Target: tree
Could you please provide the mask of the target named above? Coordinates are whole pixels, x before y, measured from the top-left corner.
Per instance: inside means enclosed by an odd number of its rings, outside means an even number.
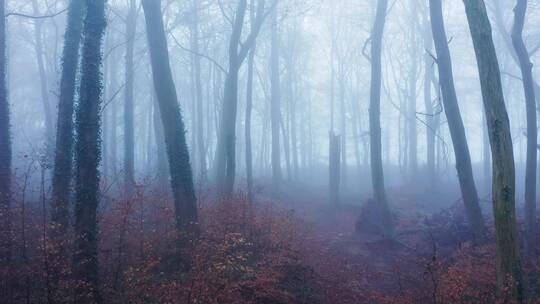
[[[83,47],[81,65],[82,75],[80,87],[80,100],[76,120],[77,137],[76,148],[76,169],[75,237],[74,273],[79,282],[76,287],[75,294],[75,303],[100,303],[98,263],[98,243],[97,210],[99,199],[99,177],[98,168],[101,150],[99,141],[100,125],[100,114],[102,90],[101,68],[102,58],[101,50],[103,37],[106,26],[105,9],[105,0],[86,0],[87,13],[84,20],[83,37]]]
[[[45,119],[45,129],[47,153],[48,154],[50,153],[52,147],[54,131],[53,118],[53,110],[51,105],[48,86],[47,73],[45,63],[45,53],[43,45],[42,25],[43,21],[42,18],[34,18],[34,36],[35,42],[34,46],[40,82],[41,96],[44,109]],[[37,0],[32,0],[33,13],[37,16],[39,16],[39,8]]]
[[[129,4],[128,13],[125,24],[126,53],[125,54],[125,78],[124,123],[124,181],[125,193],[129,199],[134,190],[135,183],[134,168],[134,147],[135,143],[134,134],[134,54],[137,19],[138,12],[137,11],[136,0],[129,0]]]
[[[0,267],[5,270],[11,267],[12,250],[11,209],[11,177],[12,153],[10,129],[10,118],[9,105],[7,93],[6,74],[6,30],[5,9],[5,0],[0,0],[0,231],[3,231],[0,235]],[[10,279],[3,278],[0,287],[0,297],[9,303],[12,302],[12,295],[10,285]]]
[[[499,292],[508,292],[513,300],[521,302],[523,298],[523,284],[521,268],[521,259],[519,251],[515,206],[515,171],[513,147],[508,115],[506,109],[502,88],[499,66],[492,36],[491,26],[484,2],[477,0],[464,0],[465,8],[473,43],[477,61],[483,99],[490,140],[493,162],[493,182],[492,191],[495,222],[497,257],[497,280]]]
[[[176,227],[180,235],[187,233],[190,241],[198,231],[197,199],[196,199],[189,153],[185,136],[185,128],[179,105],[170,65],[167,43],[161,12],[161,1],[153,0],[142,0],[146,23],[146,28],[152,69],[153,81],[162,123],[171,180],[171,186],[174,200]]]
[[[246,171],[247,189],[248,201],[253,203],[253,178],[252,143],[251,130],[252,126],[253,94],[254,70],[255,58],[257,46],[256,41],[255,41],[249,52],[248,61],[247,81],[246,96],[245,126]],[[254,7],[255,0],[250,1],[250,23],[253,28],[255,21],[255,5]]]
[[[198,0],[191,0],[192,10],[192,17],[190,29],[190,40],[191,48],[193,52],[191,57],[193,70],[193,75],[195,84],[196,110],[196,148],[199,161],[199,170],[200,180],[204,183],[207,179],[206,151],[204,139],[204,130],[203,126],[204,122],[203,117],[203,91],[201,75],[201,62],[199,54],[200,45],[199,21],[200,17],[199,16],[200,5]]]
[[[373,192],[375,201],[381,210],[382,216],[382,221],[381,226],[385,235],[390,236],[393,234],[394,226],[386,194],[382,160],[382,147],[380,113],[381,89],[381,69],[382,43],[388,6],[388,0],[378,0],[375,19],[371,37],[371,79],[370,102],[369,114],[370,134],[370,146],[371,168]]]
[[[441,88],[445,113],[448,121],[448,125],[454,148],[454,153],[456,161],[456,167],[467,217],[475,242],[481,242],[485,236],[485,226],[480,206],[472,169],[470,154],[463,123],[460,111],[453,79],[452,62],[443,21],[441,0],[430,0],[430,9],[431,23],[434,42],[437,55],[437,61],[439,73],[439,80]]]
[[[274,186],[277,186],[280,182],[282,178],[280,150],[280,135],[279,137],[281,114],[280,110],[281,106],[280,70],[279,33],[277,15],[277,4],[272,8],[271,17],[271,50],[270,54],[271,86],[271,119],[272,149],[271,153],[272,167],[272,175]]]
[[[76,73],[78,68],[81,34],[83,25],[84,5],[83,1],[72,0],[69,5],[62,60],[62,69],[60,83],[60,93],[58,107],[58,118],[56,134],[56,146],[54,160],[51,209],[51,236],[53,243],[53,267],[65,265],[65,239],[69,224],[70,196],[71,192],[73,149],[73,118],[75,94]],[[52,283],[56,285],[61,268],[53,271]]]
[[[428,177],[431,187],[436,186],[435,158],[435,141],[437,133],[440,115],[436,113],[433,105],[432,94],[432,85],[435,79],[434,70],[434,61],[430,54],[433,48],[433,40],[429,17],[429,10],[427,9],[423,16],[423,25],[424,31],[423,35],[424,43],[424,48],[426,51],[424,55],[424,71],[425,69],[424,78],[424,104],[426,112],[426,135],[427,157],[427,165]]]
[[[58,235],[63,235],[69,224],[69,210],[70,182],[72,177],[73,121],[75,94],[76,75],[78,67],[82,27],[83,27],[84,2],[72,0],[69,5],[62,60],[62,70],[60,84],[60,92],[58,108],[58,116],[56,142],[55,157],[53,173],[52,192],[52,203],[51,218],[53,230],[59,232]]]
[[[238,96],[238,78],[240,69],[251,48],[254,44],[266,16],[264,12],[265,0],[259,0],[257,7],[256,20],[249,34],[244,42],[241,41],[247,7],[247,0],[239,0],[233,24],[233,29],[229,43],[229,69],[225,80],[223,104],[221,114],[220,123],[216,153],[215,178],[220,196],[227,197],[232,194],[234,186],[236,167],[236,131],[236,123]]]
[[[511,37],[518,59],[522,76],[526,106],[527,124],[527,151],[526,166],[525,189],[525,224],[527,232],[527,239],[532,243],[528,244],[531,250],[534,246],[533,242],[534,238],[536,217],[536,203],[537,145],[537,138],[538,134],[537,127],[537,115],[534,85],[532,70],[532,64],[522,36],[527,8],[527,0],[518,0],[514,10],[515,15],[513,28]]]

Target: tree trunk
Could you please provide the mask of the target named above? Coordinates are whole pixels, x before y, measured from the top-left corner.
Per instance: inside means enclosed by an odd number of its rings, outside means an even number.
[[[339,135],[336,135],[330,132],[329,153],[329,191],[330,203],[335,206],[340,203],[340,194],[341,162],[341,139]]]
[[[455,89],[453,75],[451,58],[444,26],[441,1],[439,0],[430,0],[430,10],[432,29],[435,46],[437,54],[437,60],[439,72],[439,81],[441,87],[444,107],[453,144],[456,163],[456,167],[463,199],[469,224],[474,237],[474,241],[478,243],[483,241],[485,237],[485,226],[484,221],[479,203],[479,199],[474,180],[469,149]]]
[[[34,19],[34,29],[35,49],[37,62],[40,81],[41,96],[44,109],[45,121],[45,132],[46,140],[45,142],[48,159],[51,155],[48,154],[52,151],[52,147],[54,135],[54,129],[52,109],[51,105],[47,80],[47,74],[44,59],[45,55],[44,53],[42,31],[42,19]],[[40,14],[37,0],[33,0],[32,3],[33,11],[36,16]]]
[[[0,235],[0,268],[10,270],[12,257],[12,237],[11,208],[11,177],[12,153],[10,131],[10,117],[6,78],[6,30],[5,9],[5,0],[0,0],[0,97],[0,231],[3,231]],[[0,298],[5,299],[7,303],[13,303],[11,286],[12,282],[8,272],[2,278],[0,285]]]
[[[526,106],[527,124],[527,153],[526,166],[525,189],[525,225],[527,233],[528,247],[530,249],[534,248],[534,240],[536,217],[536,197],[537,151],[537,117],[535,95],[533,83],[532,66],[527,49],[522,37],[527,7],[527,0],[518,0],[514,11],[515,15],[514,24],[512,31],[512,40],[519,61],[522,76]]]
[[[137,20],[137,8],[135,0],[130,0],[129,5],[129,9],[125,24],[126,53],[125,54],[125,77],[124,122],[124,165],[124,193],[128,199],[131,197],[134,191],[135,184],[134,167],[135,150],[134,127],[134,56],[135,40]]]
[[[98,168],[100,156],[100,148],[99,139],[101,96],[102,92],[101,71],[102,56],[101,49],[103,35],[106,27],[105,0],[86,0],[87,13],[84,23],[84,37],[81,67],[82,73],[80,92],[80,99],[76,122],[78,139],[76,145],[76,193],[75,216],[75,234],[74,273],[78,281],[75,292],[75,303],[102,303],[99,290],[98,255],[98,243],[97,210],[99,199],[99,177]]]
[[[280,79],[280,64],[279,43],[277,17],[277,8],[274,7],[271,14],[271,52],[270,56],[271,82],[271,113],[272,147],[272,177],[274,186],[278,185],[282,178],[280,150],[280,122],[281,118],[280,107],[281,100]]]
[[[491,27],[484,2],[476,0],[464,0],[465,7],[477,60],[484,105],[490,138],[493,161],[493,205],[495,221],[497,256],[497,279],[500,292],[508,293],[512,300],[521,302],[523,298],[523,285],[521,267],[521,260],[519,251],[515,207],[515,170],[513,148],[509,122],[503,95],[498,62],[492,36]]]
[[[416,180],[418,172],[418,129],[416,116],[417,96],[418,57],[417,40],[417,23],[414,19],[418,18],[417,13],[417,0],[409,0],[410,18],[410,36],[409,49],[410,63],[408,79],[408,107],[407,105],[408,113],[408,128],[409,148],[408,153],[409,177],[412,181]]]
[[[382,158],[381,127],[380,114],[381,88],[381,69],[382,43],[388,5],[388,0],[378,0],[376,14],[371,39],[371,79],[370,102],[369,116],[370,124],[370,144],[371,166],[373,193],[376,203],[380,205],[383,215],[382,221],[383,233],[387,236],[393,236],[394,225],[387,199],[384,181]]]
[[[72,176],[73,122],[73,118],[75,95],[76,76],[78,67],[81,36],[83,23],[84,5],[83,1],[71,0],[69,6],[68,16],[63,53],[59,103],[58,108],[58,117],[55,156],[55,162],[53,174],[52,191],[52,214],[51,218],[53,231],[58,231],[60,236],[64,235],[69,223],[69,208],[70,186]]]
[[[252,139],[251,135],[253,102],[253,90],[255,55],[257,46],[255,42],[249,53],[248,60],[247,82],[246,97],[245,126],[246,170],[247,194],[249,203],[253,203],[253,162]],[[254,1],[251,1],[250,6],[250,18],[251,26],[253,26],[255,21],[254,10]]]
[[[437,178],[435,170],[435,142],[437,131],[437,127],[435,124],[435,115],[436,115],[433,104],[432,95],[432,84],[434,77],[434,61],[428,53],[432,51],[433,45],[433,39],[429,22],[429,12],[424,13],[424,48],[427,52],[424,56],[424,67],[425,71],[424,76],[424,103],[426,114],[426,136],[427,158],[427,166],[428,178],[431,188],[435,187]]]
[[[51,236],[53,243],[53,267],[60,266],[67,266],[65,260],[65,247],[66,235],[69,225],[69,214],[70,206],[69,202],[72,177],[73,143],[73,119],[75,96],[76,77],[79,60],[79,53],[84,13],[84,1],[70,0],[62,60],[62,68],[60,84],[60,94],[58,108],[58,116],[56,142],[52,187],[51,216]],[[52,283],[56,284],[60,271],[53,271]]]
[[[185,126],[181,115],[170,65],[166,37],[161,12],[161,1],[153,0],[142,0],[145,17],[154,85],[162,121],[170,172],[172,189],[175,207],[176,228],[181,235],[186,233],[189,241],[198,234],[198,225],[197,202],[195,193],[188,149],[185,136]]]
[[[192,0],[192,20],[190,36],[191,47],[194,52],[192,59],[194,73],[196,106],[196,149],[199,160],[199,173],[201,182],[205,182],[207,179],[207,168],[205,152],[204,131],[203,124],[204,126],[203,107],[203,92],[201,76],[201,63],[200,56],[195,55],[199,53],[199,7],[198,0]]]
[[[229,70],[225,82],[223,103],[219,128],[218,140],[215,159],[215,180],[217,184],[218,192],[223,199],[231,196],[233,191],[236,171],[236,123],[238,100],[238,80],[239,70],[249,51],[253,45],[262,25],[263,21],[266,16],[264,13],[264,0],[259,0],[257,8],[256,19],[254,26],[246,39],[242,44],[241,40],[243,27],[246,12],[247,0],[240,0],[237,6],[233,29],[229,43]]]

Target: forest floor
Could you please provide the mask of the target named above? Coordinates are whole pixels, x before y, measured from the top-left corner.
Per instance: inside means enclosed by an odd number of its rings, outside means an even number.
[[[355,229],[362,205],[368,198],[358,194],[345,194],[338,206],[328,204],[326,189],[289,184],[275,192],[266,187],[257,188],[256,203],[249,203],[241,191],[232,201],[215,202],[211,190],[203,190],[199,196],[201,234],[197,242],[178,252],[178,237],[174,228],[174,213],[171,200],[151,185],[140,185],[135,198],[125,201],[105,192],[99,212],[100,242],[99,254],[101,291],[106,303],[271,304],[446,303],[506,303],[496,297],[495,258],[492,236],[483,246],[473,246],[466,226],[462,204],[449,186],[437,194],[405,187],[390,189],[389,195],[396,224],[395,238],[391,240]],[[70,276],[70,263],[52,266],[48,252],[51,246],[44,230],[43,205],[39,202],[26,202],[22,198],[13,208],[15,271],[0,270],[3,277],[8,274],[15,290],[16,303],[43,303],[50,296],[51,284],[47,281],[51,268],[64,269],[66,274],[57,288],[59,300],[69,302],[75,285],[80,284]],[[540,258],[536,255],[526,259],[524,266],[531,303],[540,303]],[[179,266],[186,260],[190,261],[188,270]],[[489,206],[485,205],[485,216],[490,219]],[[73,240],[66,240],[69,249]]]

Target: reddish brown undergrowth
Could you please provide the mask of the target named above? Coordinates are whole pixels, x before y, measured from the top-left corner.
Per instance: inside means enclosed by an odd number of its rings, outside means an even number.
[[[272,304],[307,303],[311,304],[388,303],[497,303],[495,288],[495,258],[493,244],[473,248],[468,242],[457,241],[454,226],[428,227],[402,216],[398,240],[390,241],[367,235],[353,234],[354,217],[349,210],[323,211],[331,221],[324,223],[312,221],[313,217],[299,215],[280,203],[258,201],[254,204],[249,204],[242,193],[229,201],[216,202],[209,194],[199,198],[201,234],[189,255],[190,269],[182,272],[176,248],[176,232],[174,228],[172,204],[164,193],[147,186],[139,188],[135,197],[129,201],[104,196],[99,214],[100,240],[100,273],[101,293],[106,303],[169,303],[236,304],[253,303]],[[16,303],[46,303],[53,299],[69,303],[76,283],[70,275],[69,249],[62,267],[53,264],[50,254],[53,247],[46,233],[48,219],[43,216],[46,206],[35,194],[17,202],[12,211],[13,218],[14,266],[11,270],[2,269],[2,278],[10,283]],[[535,257],[526,262],[527,280],[533,284],[539,281],[539,259]],[[50,279],[53,269],[65,269],[58,285],[53,285]],[[351,226],[351,234],[340,231],[346,226]],[[531,287],[529,295],[533,298],[538,291]],[[67,237],[64,245],[69,248],[72,241]],[[318,209],[315,203],[303,209]]]

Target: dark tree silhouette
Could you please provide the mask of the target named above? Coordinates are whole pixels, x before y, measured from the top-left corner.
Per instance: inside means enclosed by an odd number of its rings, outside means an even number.
[[[105,9],[105,0],[86,0],[87,13],[84,20],[83,37],[84,35],[81,65],[82,75],[80,89],[80,100],[76,119],[77,139],[75,152],[76,162],[75,242],[74,265],[74,274],[78,281],[75,293],[75,303],[100,303],[98,263],[97,210],[99,199],[99,175],[98,168],[101,150],[99,137],[100,129],[100,112],[102,92],[101,66],[102,60],[101,45],[106,26]]]
[[[456,165],[462,196],[466,210],[467,218],[476,242],[480,242],[484,239],[485,229],[485,225],[480,206],[472,169],[470,154],[462,118],[461,116],[454,84],[451,57],[447,41],[442,12],[441,0],[429,0],[432,29],[434,42],[437,54],[437,61],[439,73],[439,78],[442,94],[442,99],[454,148],[454,152],[456,161]]]
[[[373,193],[375,201],[381,210],[382,220],[381,226],[385,235],[389,236],[393,234],[394,225],[387,198],[385,186],[382,159],[381,124],[380,118],[381,86],[381,68],[382,46],[388,4],[388,0],[379,0],[377,6],[376,14],[371,37],[371,79],[370,102],[369,114],[370,136],[371,173],[372,175]]]
[[[522,76],[526,106],[527,124],[527,151],[526,166],[525,189],[525,224],[527,232],[528,249],[534,248],[534,238],[536,218],[536,196],[537,162],[537,138],[538,134],[537,127],[537,115],[533,76],[532,71],[533,65],[531,61],[525,44],[522,37],[527,7],[527,0],[518,0],[514,10],[515,15],[513,28],[511,37],[518,59]]]
[[[134,134],[134,57],[135,39],[137,20],[137,8],[135,0],[130,0],[128,13],[125,24],[126,53],[125,54],[125,77],[124,122],[124,181],[125,193],[129,199],[133,193],[135,184],[134,167],[134,147],[135,143]]]
[[[197,234],[197,201],[194,188],[192,171],[188,149],[185,136],[185,128],[179,105],[170,65],[167,43],[161,12],[161,1],[155,0],[143,0],[142,2],[145,16],[153,79],[155,91],[159,107],[170,170],[171,184],[175,206],[176,226],[179,233]]]
[[[233,28],[229,43],[229,68],[225,82],[223,105],[221,113],[218,141],[216,151],[215,179],[220,197],[229,197],[233,192],[236,170],[236,134],[235,136],[238,98],[238,83],[239,71],[250,50],[253,46],[263,24],[266,14],[264,14],[265,0],[258,0],[256,19],[252,28],[249,34],[244,42],[241,41],[247,7],[247,0],[239,0],[236,10]]]
[[[81,35],[83,25],[84,1],[71,0],[69,6],[62,61],[62,71],[60,83],[60,94],[58,108],[58,116],[54,167],[53,171],[52,194],[52,204],[51,217],[53,232],[52,236],[62,236],[68,227],[69,221],[69,210],[70,182],[72,177],[73,121],[76,77],[78,66]]]
[[[523,285],[520,254],[519,250],[515,206],[515,169],[513,147],[508,115],[505,104],[498,61],[493,41],[491,25],[489,20],[484,2],[479,0],[464,0],[465,8],[476,55],[486,118],[488,126],[493,162],[493,206],[495,221],[497,257],[497,279],[499,292],[509,293],[513,300],[521,302],[523,298]]]
[[[278,186],[282,178],[280,148],[280,138],[281,102],[280,71],[280,52],[277,13],[277,5],[273,6],[271,16],[271,27],[270,66],[271,98],[271,103],[270,107],[271,111],[271,128],[272,148],[271,152],[272,166],[272,177],[274,186]]]
[[[7,92],[6,75],[6,30],[5,9],[5,0],[0,0],[0,232],[0,267],[7,270],[11,266],[12,250],[12,244],[11,217],[10,213],[11,205],[11,177],[12,153],[10,133],[10,116]],[[1,281],[0,286],[0,298],[4,299],[8,303],[12,303],[11,283],[9,279],[4,279],[4,277],[0,277]]]

